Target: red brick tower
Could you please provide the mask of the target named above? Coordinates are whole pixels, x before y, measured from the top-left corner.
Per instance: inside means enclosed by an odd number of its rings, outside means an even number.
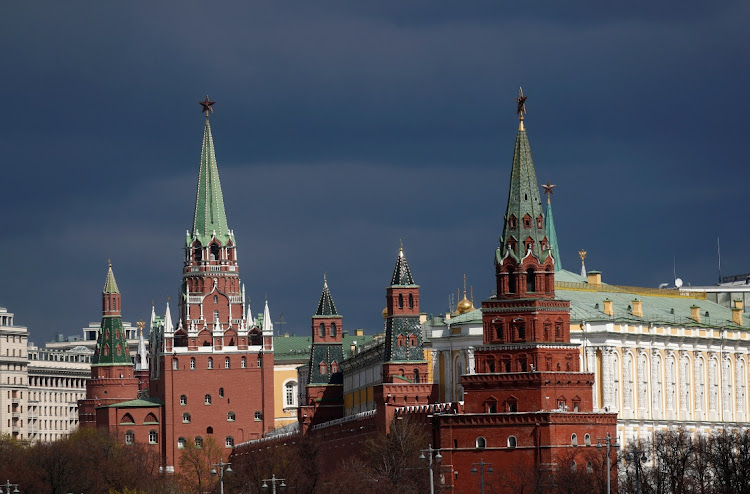
[[[158,378],[151,378],[151,394],[165,403],[162,450],[167,471],[173,471],[179,461],[180,451],[188,441],[200,444],[212,437],[229,457],[233,444],[257,438],[274,427],[273,395],[273,328],[267,304],[261,330],[245,317],[244,290],[240,282],[234,233],[228,228],[208,114],[212,101],[202,102],[206,114],[193,227],[187,235],[179,307],[180,319],[176,328],[171,324],[171,317],[165,317],[163,330],[155,339],[159,347],[152,349],[151,366],[157,358]]]
[[[327,279],[324,274],[324,284],[320,299],[315,313],[312,317],[312,342],[308,372],[308,381],[306,385],[306,401],[298,410],[301,425],[304,431],[311,426],[342,417],[344,412],[343,391],[343,378],[340,368],[341,363],[344,359],[342,343],[343,333],[342,316],[338,313],[328,286]]]
[[[586,471],[601,463],[602,452],[596,448],[584,448],[609,434],[614,437],[616,433],[616,414],[593,411],[593,374],[581,372],[579,346],[569,342],[570,302],[554,299],[554,262],[545,233],[541,201],[527,135],[524,126],[524,98],[522,92],[517,100],[520,122],[514,152],[508,203],[503,232],[495,258],[497,295],[482,303],[483,323],[483,345],[475,351],[476,373],[462,376],[461,381],[465,391],[464,414],[436,416],[443,462],[453,465],[454,475],[450,482],[463,477],[463,482],[454,482],[454,493],[476,492],[475,480],[470,473],[473,465],[483,460],[494,464],[494,479],[502,478],[502,483],[524,482],[536,475],[556,476],[585,465]]]
[[[427,362],[424,355],[420,318],[419,300],[420,296],[419,287],[414,281],[402,248],[400,247],[390,285],[386,289],[386,321],[384,362],[382,368],[382,384],[375,387],[374,396],[378,411],[379,428],[386,429],[393,415],[393,407],[424,405],[435,402],[437,392],[436,386],[427,380]]]
[[[79,423],[83,426],[96,426],[96,407],[134,399],[138,392],[138,380],[134,378],[133,366],[129,353],[126,337],[121,318],[121,297],[110,262],[102,295],[102,320],[98,335],[96,348],[91,367],[91,378],[87,383],[87,398],[79,401]]]

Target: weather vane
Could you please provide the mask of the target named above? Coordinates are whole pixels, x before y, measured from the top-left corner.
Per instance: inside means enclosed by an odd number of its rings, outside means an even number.
[[[542,185],[543,190],[544,188],[544,193],[547,197],[547,201],[548,205],[550,203],[550,199],[554,192],[553,189],[557,186],[553,184],[551,184],[548,180],[547,183]]]
[[[199,102],[199,103],[202,107],[202,108],[201,112],[206,114],[206,118],[207,117],[209,112],[213,113],[212,105],[216,103],[214,101],[210,101],[208,95],[206,95],[206,97],[204,101]]]
[[[527,97],[523,95],[522,87],[519,87],[519,95],[516,99],[517,105],[517,113],[519,116],[519,120],[523,120],[526,112],[525,103]]]
[[[585,250],[581,249],[578,253],[580,258],[582,262],[584,261],[587,253]]]

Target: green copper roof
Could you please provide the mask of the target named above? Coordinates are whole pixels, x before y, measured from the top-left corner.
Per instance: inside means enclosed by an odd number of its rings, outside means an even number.
[[[205,123],[195,209],[194,221],[191,241],[196,239],[200,241],[202,245],[207,245],[215,234],[218,241],[225,245],[232,236],[228,228],[222,192],[209,119],[205,118]]]
[[[312,344],[312,338],[309,336],[282,336],[274,338],[274,362],[300,362],[309,363]],[[346,332],[342,339],[342,345],[344,358],[350,357],[351,347],[354,346],[361,348],[373,341],[374,335],[367,335],[357,336],[352,333]]]
[[[120,293],[114,276],[111,263],[110,262],[109,266],[104,288],[102,293]]]
[[[415,285],[415,283],[409,268],[402,249],[401,247],[397,260],[391,282],[391,286],[398,285]]]
[[[516,139],[513,158],[508,200],[503,231],[501,239],[501,250],[498,254],[499,258],[504,257],[507,251],[516,261],[526,256],[525,240],[529,238],[533,241],[532,252],[540,261],[546,259],[546,254],[541,251],[541,244],[545,236],[545,230],[543,222],[538,220],[543,217],[538,184],[527,134],[521,121]]]
[[[558,242],[556,234],[552,210],[551,201],[548,200],[547,207],[547,212],[544,223],[546,236],[548,240],[550,250],[554,259],[554,269],[556,273],[562,269],[561,260],[558,247]]]
[[[328,286],[326,277],[324,275],[324,286],[317,309],[315,313],[316,316],[326,316],[337,315],[337,311],[334,303],[332,297],[330,290]]]
[[[104,406],[107,408],[146,408],[163,406],[164,404],[160,399],[151,397],[145,397],[123,402],[121,402],[110,405]]]
[[[125,333],[120,315],[119,316],[103,317],[98,335],[96,347],[92,365],[98,366],[117,365],[132,365]]]

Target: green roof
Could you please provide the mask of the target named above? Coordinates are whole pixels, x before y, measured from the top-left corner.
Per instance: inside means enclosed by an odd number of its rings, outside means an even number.
[[[284,336],[274,338],[274,362],[294,361],[305,362],[309,361],[312,342],[312,336]],[[344,358],[349,357],[351,346],[356,342],[358,347],[362,347],[374,339],[373,335],[356,336],[347,332],[346,336],[343,336],[342,343]]]
[[[540,199],[538,184],[527,134],[521,121],[517,135],[514,150],[508,200],[500,248],[496,255],[496,262],[505,257],[506,253],[519,262],[526,254],[525,242],[529,237],[533,242],[532,253],[542,262],[546,257],[546,253],[541,251],[542,241],[545,237],[545,228],[543,222],[539,224],[538,219],[543,217],[542,205]],[[515,221],[510,222],[513,216]]]
[[[209,120],[207,116],[205,122],[199,175],[192,236],[188,241],[199,240],[204,247],[210,242],[214,235],[222,245],[226,245],[230,238],[234,241],[228,227],[220,181]]]
[[[113,404],[105,407],[112,408],[142,408],[163,406],[165,404],[157,398],[150,398],[140,398],[128,401]]]
[[[104,288],[102,293],[120,293],[114,276],[111,263],[109,263],[108,271],[107,274]]]
[[[328,286],[326,277],[324,274],[324,286],[317,309],[315,315],[318,316],[330,316],[337,315],[335,304],[334,304],[330,290]]]
[[[415,283],[403,252],[403,248],[400,248],[391,282],[391,286],[413,286]]]

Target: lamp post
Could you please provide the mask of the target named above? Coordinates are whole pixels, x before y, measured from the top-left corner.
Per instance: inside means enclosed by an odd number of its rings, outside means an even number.
[[[647,457],[644,451],[635,449],[630,452],[626,453],[625,458],[628,462],[633,461],[635,464],[635,474],[636,490],[636,494],[641,494],[641,486],[639,478],[639,474],[640,466],[641,461],[647,461]]]
[[[263,479],[263,483],[261,488],[264,493],[267,493],[269,488],[267,482],[271,482],[272,486],[272,494],[277,494],[277,482],[280,482],[279,489],[278,487],[279,492],[285,492],[286,488],[285,479],[281,478],[276,478],[274,473],[270,479]]]
[[[597,441],[597,447],[599,448],[606,447],[607,467],[607,494],[611,494],[611,469],[610,448],[612,447],[619,448],[620,445],[617,443],[617,439],[612,437],[608,431],[605,438],[599,438]]]
[[[211,475],[215,475],[219,474],[220,484],[220,493],[224,494],[224,473],[232,473],[231,464],[230,462],[223,462],[223,458],[216,464],[211,464],[214,468],[210,471]],[[216,467],[218,467],[218,473]]]
[[[435,463],[439,465],[442,460],[442,456],[439,449],[434,449],[430,444],[427,449],[421,450],[420,460],[428,460],[429,475],[430,481],[430,494],[434,494],[434,483],[433,460],[433,453],[435,453],[434,458]],[[424,454],[427,453],[427,456]]]
[[[479,463],[473,463],[471,473],[476,474],[479,470],[480,476],[480,490],[481,494],[484,494],[484,478],[485,466],[487,466],[487,473],[493,473],[492,464],[490,463],[485,463],[481,457]],[[478,465],[479,469],[476,469]]]
[[[18,489],[18,484],[11,484],[8,479],[7,481],[6,479],[6,484],[2,485],[0,485],[0,494],[20,494],[20,491]],[[2,490],[2,487],[5,487],[5,491]],[[13,486],[14,490],[12,492],[11,489]]]

